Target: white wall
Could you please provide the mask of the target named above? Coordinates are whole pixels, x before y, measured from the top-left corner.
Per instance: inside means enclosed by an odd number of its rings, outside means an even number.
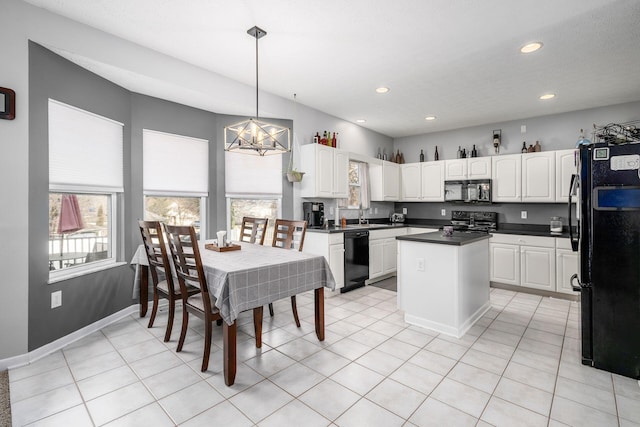
[[[459,145],[470,151],[474,143],[479,151],[479,156],[493,155],[492,134],[493,129],[502,129],[502,143],[499,154],[521,153],[523,140],[529,145],[539,140],[543,151],[574,148],[579,136],[579,130],[584,128],[586,136],[590,139],[594,123],[601,126],[613,122],[617,123],[640,119],[640,102],[634,102],[565,113],[473,127],[464,128],[448,131],[394,139],[394,148],[403,151],[406,162],[418,162],[420,149],[424,149],[427,161],[432,161],[435,148],[437,145],[441,159],[454,159]],[[521,133],[521,125],[526,125],[526,133]]]
[[[16,117],[14,121],[0,120],[0,192],[1,207],[0,212],[0,235],[4,241],[0,245],[0,290],[2,297],[0,312],[0,359],[24,353],[27,348],[28,306],[28,243],[28,124],[28,57],[26,31],[23,25],[23,11],[21,5],[11,1],[0,0],[0,12],[3,17],[0,27],[0,39],[4,40],[2,48],[2,68],[0,85],[12,89],[16,92]]]
[[[28,198],[29,194],[28,171],[29,153],[28,134],[28,40],[32,40],[68,58],[73,58],[80,65],[94,72],[100,69],[103,76],[133,91],[222,114],[253,115],[255,88],[229,79],[51,13],[18,0],[0,0],[0,14],[4,18],[0,30],[0,37],[7,42],[2,47],[2,78],[0,85],[14,89],[17,94],[17,118],[12,121],[0,120],[0,142],[4,151],[0,159],[0,177],[3,205],[0,211],[0,233],[4,240],[0,248],[0,268],[3,273],[0,286],[3,296],[3,305],[0,311],[0,360],[27,353],[28,346]],[[299,104],[295,109],[292,100],[260,93],[260,116],[297,119],[294,125],[299,144],[308,143],[316,131],[329,130],[339,132],[341,147],[361,154],[372,155],[381,147],[392,148],[392,139]],[[130,76],[137,86],[133,87],[118,81],[117,75],[123,72]],[[294,214],[301,217],[301,202],[294,189]]]

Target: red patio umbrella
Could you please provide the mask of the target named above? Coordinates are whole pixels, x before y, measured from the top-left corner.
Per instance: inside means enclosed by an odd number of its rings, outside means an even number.
[[[73,194],[63,194],[61,200],[60,211],[58,229],[58,233],[61,234],[61,255],[63,252],[63,242],[65,233],[71,233],[80,230],[84,228],[84,224],[78,201],[77,196]]]

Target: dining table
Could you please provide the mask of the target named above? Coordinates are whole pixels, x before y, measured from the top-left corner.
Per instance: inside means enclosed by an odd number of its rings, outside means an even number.
[[[236,356],[236,320],[241,312],[260,308],[275,301],[314,290],[314,314],[315,332],[319,341],[324,341],[324,287],[335,291],[336,284],[326,259],[322,256],[291,250],[242,242],[231,242],[240,249],[220,252],[206,248],[212,241],[200,241],[199,246],[204,272],[208,287],[223,320],[223,341],[224,375],[226,386],[234,385],[237,367]],[[138,290],[141,305],[140,316],[145,317],[148,301],[148,263],[143,245],[140,244],[130,263],[136,265],[136,280],[133,291]],[[256,337],[256,346],[260,345],[261,337]]]

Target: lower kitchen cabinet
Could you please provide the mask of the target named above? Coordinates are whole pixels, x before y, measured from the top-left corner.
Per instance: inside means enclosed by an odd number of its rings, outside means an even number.
[[[384,239],[382,247],[383,251],[382,268],[382,274],[388,274],[396,272],[397,268],[397,242],[394,236],[393,238]]]
[[[407,234],[407,228],[403,227],[394,228],[378,230],[371,230],[369,236],[369,280],[395,273],[397,269],[397,245],[396,236]]]
[[[556,292],[564,293],[574,295],[574,296],[579,294],[573,290],[570,279],[572,275],[578,272],[579,265],[577,252],[573,252],[571,248],[569,239],[556,238]]]
[[[324,256],[328,263],[336,284],[336,291],[344,286],[344,237],[343,233],[327,233],[311,232],[307,231],[305,235],[305,239],[303,248],[303,252]]]
[[[383,275],[383,253],[384,239],[371,240],[370,238],[369,245],[369,278],[371,279],[379,277]]]
[[[520,246],[521,270],[521,286],[550,291],[555,291],[556,274],[555,269],[555,247]],[[554,238],[548,238],[551,245],[555,245]]]
[[[490,255],[490,280],[501,283],[513,285],[520,285],[520,256],[519,245],[499,243],[493,243],[491,240],[489,245]]]

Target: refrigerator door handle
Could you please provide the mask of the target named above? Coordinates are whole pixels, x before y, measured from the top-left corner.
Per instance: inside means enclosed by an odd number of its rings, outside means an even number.
[[[582,288],[582,285],[580,281],[577,273],[576,273],[572,275],[570,279],[570,283],[574,292],[580,292]],[[577,285],[576,283],[577,281]]]
[[[568,207],[568,224],[570,240],[573,252],[577,252],[579,247],[579,227],[576,228],[576,234],[574,235],[572,223],[572,197],[578,185],[579,181],[579,177],[577,174],[573,174],[571,177],[569,192]],[[575,207],[578,209],[578,206]]]

